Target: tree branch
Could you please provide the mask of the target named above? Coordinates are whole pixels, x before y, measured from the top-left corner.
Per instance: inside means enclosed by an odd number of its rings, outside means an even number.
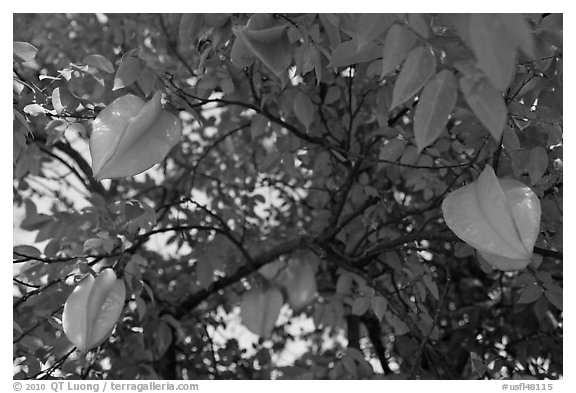
[[[174,316],[179,319],[187,314],[214,293],[227,287],[237,282],[243,278],[255,272],[260,268],[265,265],[272,262],[281,256],[306,247],[311,242],[305,237],[299,237],[280,244],[269,250],[259,255],[252,258],[252,263],[248,265],[244,265],[239,268],[232,274],[222,278],[215,282],[208,288],[189,295],[178,305]]]

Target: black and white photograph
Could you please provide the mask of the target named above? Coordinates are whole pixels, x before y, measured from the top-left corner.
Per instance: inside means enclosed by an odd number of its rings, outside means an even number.
[[[13,152],[13,305],[13,391],[134,391],[149,390],[218,391],[212,381],[275,380],[265,391],[290,381],[374,381],[369,388],[386,389],[387,380],[499,381],[492,390],[549,391],[563,378],[563,13],[452,13],[387,13],[383,3],[377,13],[173,13],[167,4],[163,13],[13,13]]]

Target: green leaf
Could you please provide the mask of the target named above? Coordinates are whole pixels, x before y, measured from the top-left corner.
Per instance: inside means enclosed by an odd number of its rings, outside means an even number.
[[[13,109],[13,112],[14,120],[18,120],[21,126],[23,126],[25,130],[22,131],[23,134],[28,135],[32,135],[32,130],[29,123],[23,115],[15,109]],[[14,128],[14,132],[18,128],[22,129],[22,128],[15,125]]]
[[[93,54],[84,58],[83,62],[96,68],[107,73],[112,74],[115,72],[112,62],[105,57],[101,55],[97,54]]]
[[[548,165],[548,156],[546,151],[542,146],[538,146],[531,149],[530,151],[528,163],[528,172],[530,179],[531,185],[536,184],[542,177],[546,172]]]
[[[307,95],[300,91],[294,96],[293,106],[294,112],[299,121],[307,128],[308,130],[314,119],[315,108],[314,105],[308,97]]]
[[[28,104],[30,105],[26,105],[23,109],[24,112],[32,116],[36,116],[45,114],[46,112],[45,108],[38,104]]]
[[[384,43],[382,66],[381,76],[384,77],[397,68],[410,52],[416,41],[414,34],[402,24],[394,24],[389,30],[386,36]]]
[[[336,86],[331,86],[328,90],[324,98],[324,105],[329,105],[337,101],[340,97],[340,90],[341,89]]]
[[[541,297],[544,292],[540,285],[532,284],[525,287],[521,290],[520,295],[517,302],[521,304],[528,303],[533,303]]]
[[[356,21],[356,33],[355,37],[357,41],[358,48],[360,49],[372,42],[385,32],[393,21],[396,19],[394,15],[390,14],[374,13],[366,13],[364,14],[358,14]]]
[[[317,286],[315,272],[311,263],[303,259],[292,258],[289,262],[287,268],[282,271],[278,280],[286,290],[287,295],[287,299],[292,309],[296,312],[300,311],[311,303],[316,296]]]
[[[505,27],[511,40],[528,56],[532,59],[536,58],[535,51],[535,45],[533,32],[528,22],[525,17],[519,14],[507,13],[498,14],[498,15]]]
[[[126,55],[122,60],[119,66],[115,76],[114,82],[113,91],[130,86],[132,84],[137,80],[140,74],[142,68],[141,66],[141,62],[138,58],[131,55]]]
[[[375,43],[371,43],[359,48],[359,43],[355,38],[341,43],[338,47],[335,48],[330,59],[329,67],[337,68],[344,67],[354,64],[359,64],[377,59],[380,55],[380,49]]]
[[[392,312],[388,311],[385,314],[385,318],[389,325],[393,328],[394,332],[395,335],[400,336],[410,332],[410,330],[408,326],[400,319],[394,314]]]
[[[38,49],[32,45],[26,42],[22,42],[14,41],[13,44],[13,55],[25,62],[28,61],[34,60]]]
[[[430,17],[428,15],[416,13],[409,13],[408,16],[408,25],[422,37],[424,38],[428,38],[430,34],[430,30],[429,21],[426,19]]]
[[[430,292],[435,299],[439,301],[439,294],[438,287],[436,283],[433,279],[431,275],[427,274],[423,276],[423,281],[426,287]]]
[[[71,131],[76,132],[80,135],[84,137],[86,137],[88,133],[87,132],[86,127],[81,123],[75,122],[77,123],[69,123],[66,129],[66,131]]]
[[[399,139],[392,139],[385,145],[380,149],[379,159],[384,160],[395,162],[399,157],[400,158],[404,152],[406,147],[406,141]]]
[[[143,93],[148,97],[155,89],[157,78],[153,71],[146,67],[141,70],[141,72],[137,79],[138,86],[142,89]]]
[[[283,302],[282,294],[276,288],[271,288],[267,290],[263,290],[259,288],[255,288],[244,293],[240,307],[241,311],[240,314],[243,324],[251,331],[255,334],[261,337],[267,337],[272,331],[281,309]]]
[[[552,285],[547,286],[545,293],[545,297],[557,308],[561,311],[563,310],[563,289],[559,286],[554,284]]]
[[[501,92],[505,91],[508,87],[514,74],[515,68],[515,62],[516,48],[514,44],[510,39],[510,35],[503,22],[496,14],[472,14],[470,18],[470,37],[472,48],[477,59],[478,64],[496,89]]]
[[[201,258],[196,265],[196,276],[198,283],[200,287],[206,289],[211,285],[214,278],[214,271],[212,266],[211,261],[206,258]]]
[[[79,102],[66,88],[58,87],[53,90],[51,98],[54,109],[58,114],[62,114],[64,111],[73,112],[79,104]]]
[[[381,321],[385,314],[387,307],[388,304],[387,299],[381,296],[376,296],[371,299],[371,308],[374,313],[378,319],[380,321]]]
[[[50,122],[46,127],[45,131],[47,136],[46,141],[46,146],[51,146],[58,141],[61,140],[64,135],[67,128],[67,124],[62,120],[58,119]]]
[[[23,256],[27,256],[32,258],[39,257],[41,256],[41,252],[35,247],[28,245],[21,245],[13,247],[14,258],[17,259],[23,258]],[[20,255],[15,255],[17,254],[22,254]]]
[[[360,316],[366,313],[370,307],[371,305],[371,299],[367,297],[359,297],[354,300],[352,307],[352,314]]]
[[[167,323],[162,321],[158,326],[154,334],[154,344],[155,354],[157,358],[161,358],[169,347],[173,339],[172,329]]]
[[[351,293],[352,289],[353,278],[352,277],[349,273],[344,273],[339,276],[336,286],[336,292],[340,294],[347,294]]]
[[[256,58],[250,50],[246,44],[242,34],[237,34],[233,45],[231,50],[230,57],[231,62],[238,68],[243,68],[247,67],[253,63]]]
[[[178,38],[178,42],[183,48],[190,47],[197,40],[201,30],[204,26],[204,18],[203,14],[195,13],[187,13],[183,14],[179,24]]]
[[[485,363],[481,357],[477,354],[475,352],[471,352],[470,355],[471,365],[471,369],[474,374],[475,377],[479,377],[483,375],[487,370],[487,367]]]
[[[443,70],[434,76],[426,85],[421,95],[415,112],[414,125],[415,142],[419,153],[426,147],[434,143],[445,127],[456,102],[457,94],[457,85],[456,80],[451,71]]]
[[[259,114],[257,114],[252,118],[250,132],[254,138],[260,135],[261,135],[267,131],[269,123],[269,119],[264,116]]]
[[[392,102],[390,106],[390,110],[413,98],[425,84],[435,73],[436,63],[435,57],[428,47],[420,46],[411,51],[406,59],[394,86]]]
[[[514,151],[510,153],[512,170],[515,176],[520,177],[528,172],[529,163],[530,157],[530,151],[524,149],[520,150]]]
[[[468,105],[479,120],[488,130],[496,141],[500,142],[504,127],[506,123],[507,111],[506,105],[501,94],[496,91],[490,84],[483,80],[477,80],[473,77],[469,76],[465,76],[459,80],[460,89],[464,95],[466,101]]]
[[[328,40],[330,44],[330,48],[333,49],[339,45],[341,41],[341,35],[340,30],[338,27],[339,17],[337,14],[320,13],[318,16],[323,28],[328,36]]]
[[[405,149],[399,161],[401,164],[408,165],[415,165],[418,159],[418,153],[417,148],[413,145],[408,145]]]
[[[353,358],[350,356],[346,355],[342,357],[341,362],[344,368],[351,378],[356,379],[358,375],[357,371],[357,367],[355,362]]]
[[[506,127],[503,132],[502,141],[504,147],[508,153],[511,153],[519,150],[521,146],[519,139],[514,128],[510,127]]]
[[[97,253],[102,250],[108,254],[112,252],[115,247],[115,241],[112,239],[90,238],[92,239],[87,239],[84,243],[83,248],[84,252],[89,252],[87,253],[93,252]]]
[[[285,73],[292,61],[292,48],[286,32],[287,25],[277,25],[274,19],[269,14],[254,14],[249,20],[246,26],[242,27],[234,27],[233,31],[236,36],[236,40],[232,49],[232,60],[237,66],[242,67],[249,65],[254,57],[258,58],[263,64],[280,77]]]

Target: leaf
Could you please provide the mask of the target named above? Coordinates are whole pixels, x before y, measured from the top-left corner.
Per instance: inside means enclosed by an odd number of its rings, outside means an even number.
[[[405,150],[406,146],[406,141],[399,139],[392,139],[385,145],[380,149],[379,159],[389,161],[395,162],[399,158],[401,157]]]
[[[243,324],[251,331],[255,334],[261,337],[267,337],[272,331],[281,309],[283,303],[282,294],[277,289],[273,288],[266,290],[255,288],[244,293],[240,307],[241,311],[240,314]]]
[[[325,97],[324,98],[324,105],[329,105],[337,101],[340,97],[340,90],[341,89],[336,86],[331,86],[326,93]]]
[[[414,13],[410,13],[408,16],[408,25],[422,37],[424,38],[428,38],[430,34],[430,28],[429,23],[426,19],[426,17],[424,14]]]
[[[483,81],[476,81],[472,76],[465,76],[459,80],[460,88],[469,107],[480,121],[488,130],[496,141],[499,142],[506,122],[507,110],[503,97],[489,84]]]
[[[30,257],[32,258],[41,256],[41,252],[36,248],[32,246],[28,245],[21,245],[13,247],[14,259],[19,259],[25,257]],[[17,255],[17,254],[21,254],[22,255]]]
[[[295,312],[299,312],[313,301],[316,296],[317,288],[315,272],[311,264],[303,260],[295,259],[291,259],[286,269],[282,271],[278,281],[286,290],[288,297],[288,301],[290,305]]]
[[[78,284],[65,303],[62,318],[63,329],[68,338],[80,351],[85,352],[101,343],[109,336],[123,309],[126,293],[124,281],[117,279],[113,269],[105,269],[95,278],[90,274]]]
[[[563,310],[563,289],[559,286],[554,284],[554,285],[547,286],[545,293],[545,297],[557,308],[561,311]]]
[[[198,39],[199,34],[201,30],[204,26],[204,18],[203,14],[195,13],[187,13],[183,14],[179,24],[178,41],[180,45],[187,46],[191,46],[192,43]]]
[[[354,360],[351,356],[346,355],[341,358],[341,363],[346,372],[349,374],[350,378],[355,379],[359,378],[358,377],[357,368],[356,364]]]
[[[359,48],[359,43],[355,38],[341,43],[332,51],[332,55],[330,59],[329,67],[337,68],[344,67],[354,64],[359,64],[377,59],[380,55],[381,52],[378,46],[373,42]]]
[[[324,30],[325,30],[328,40],[330,44],[330,48],[333,49],[339,45],[341,41],[341,35],[339,27],[338,29],[339,20],[339,16],[335,14],[321,13],[318,16]]]
[[[83,247],[83,252],[98,252],[103,249],[106,253],[111,253],[115,247],[115,241],[112,239],[92,238],[85,240]]]
[[[311,45],[310,48],[309,56],[306,61],[304,65],[305,71],[309,66],[313,67],[315,74],[317,87],[322,79],[322,64],[320,51],[318,49],[315,45]]]
[[[392,312],[388,311],[385,314],[385,318],[389,325],[393,328],[394,332],[395,335],[400,336],[410,332],[410,330],[408,326],[400,319],[394,314]]]
[[[81,123],[77,123],[69,123],[66,129],[66,131],[72,131],[76,132],[82,136],[87,136],[87,131],[85,126]]]
[[[369,309],[371,305],[371,299],[367,297],[357,297],[354,301],[352,307],[352,314],[360,316],[365,314]]]
[[[423,281],[425,285],[432,295],[436,300],[439,300],[439,293],[438,288],[436,283],[429,274],[427,274],[423,276]]]
[[[158,326],[156,331],[154,334],[155,338],[154,341],[154,347],[157,358],[161,358],[169,347],[173,339],[172,329],[167,323],[162,321]]]
[[[419,153],[426,147],[434,143],[446,125],[456,102],[457,94],[457,85],[456,80],[451,71],[444,70],[435,75],[426,85],[420,97],[416,110],[414,120],[414,127],[415,141]]]
[[[157,77],[152,70],[145,66],[141,72],[137,80],[138,85],[142,90],[145,96],[149,96],[151,92],[153,92],[155,88]]]
[[[483,360],[479,355],[474,352],[470,352],[471,365],[471,369],[477,378],[478,377],[482,376],[487,370],[487,366]]]
[[[411,51],[406,59],[394,86],[392,100],[390,107],[392,109],[404,103],[413,97],[435,73],[436,63],[435,57],[428,47],[420,46]]]
[[[58,87],[53,90],[51,98],[54,109],[58,114],[62,114],[64,111],[73,112],[79,104],[78,100],[65,88]]]
[[[29,231],[33,231],[41,229],[45,225],[53,221],[53,218],[50,216],[42,213],[38,214],[36,206],[32,200],[28,199],[25,202],[25,210],[26,214],[24,220],[20,224],[20,228]]]
[[[14,125],[14,130],[15,132],[17,128],[18,129],[22,130],[22,134],[24,134],[24,136],[29,135],[31,136],[33,134],[30,125],[24,116],[19,112],[15,109],[13,109],[13,114],[14,120],[18,120],[19,124],[24,127],[23,131],[21,127]]]
[[[307,130],[308,130],[314,119],[314,114],[315,112],[313,103],[310,100],[307,95],[300,91],[294,96],[293,106],[294,112],[299,121],[305,126]]]
[[[515,62],[516,48],[510,37],[509,33],[502,20],[496,14],[471,14],[469,24],[471,45],[480,67],[484,72],[494,87],[501,92],[505,91],[508,87],[514,74],[515,68]]]
[[[24,112],[32,116],[36,116],[45,114],[46,113],[46,109],[40,105],[38,104],[28,104],[30,105],[26,105],[23,109]]]
[[[533,32],[525,17],[519,14],[509,13],[503,13],[498,15],[505,27],[512,42],[514,42],[526,55],[532,59],[535,59],[535,46]]]
[[[114,81],[113,91],[130,86],[132,84],[137,80],[140,74],[141,70],[141,62],[138,58],[131,55],[126,55],[122,59],[115,76]]]
[[[230,57],[231,61],[235,66],[240,68],[244,68],[249,66],[255,61],[256,57],[248,47],[242,34],[237,34],[231,52]]]
[[[357,15],[356,24],[356,34],[355,36],[358,47],[360,49],[377,39],[382,34],[386,31],[395,18],[392,14],[366,13]]]
[[[344,273],[339,276],[336,286],[336,292],[340,294],[347,294],[351,293],[352,287],[353,279],[351,275],[347,273]]]
[[[416,41],[414,34],[411,31],[401,24],[393,24],[390,28],[386,36],[384,43],[382,67],[381,76],[384,77],[397,68],[410,52]]]
[[[502,143],[504,147],[508,153],[512,153],[520,149],[521,145],[518,137],[514,128],[510,127],[506,127],[503,132],[502,139]]]
[[[292,60],[292,48],[286,32],[287,25],[277,25],[274,19],[269,14],[254,14],[249,20],[246,26],[242,27],[233,27],[233,31],[236,37],[232,50],[232,60],[238,67],[244,67],[251,64],[251,57],[255,56],[267,67],[279,77],[283,75],[289,67]]]
[[[182,129],[180,120],[174,115],[162,109],[160,104],[161,92],[156,92],[153,98],[146,103],[134,95],[125,95],[115,100],[102,111],[93,122],[93,129],[90,139],[90,151],[94,176],[99,179],[133,176],[146,170],[164,159],[172,147],[176,145],[181,137]]]
[[[84,58],[83,63],[90,65],[98,69],[107,73],[112,74],[115,72],[112,62],[105,57],[101,55],[97,54],[93,54]]]
[[[381,321],[385,314],[387,307],[388,304],[387,299],[381,296],[376,296],[371,299],[371,308],[374,313],[379,321]]]
[[[538,146],[531,149],[530,151],[528,163],[528,172],[530,179],[531,185],[536,184],[542,177],[546,173],[548,166],[548,156],[546,151],[542,146]]]
[[[545,291],[537,284],[532,284],[525,287],[521,290],[519,298],[517,302],[521,304],[532,303],[539,299]]]
[[[13,41],[13,55],[25,62],[34,60],[38,49],[29,43],[25,42]]]
[[[214,270],[210,261],[206,258],[202,258],[197,262],[196,267],[196,276],[198,283],[200,287],[206,289],[211,285],[214,278]]]
[[[510,153],[512,169],[516,177],[520,177],[525,174],[528,173],[528,169],[530,157],[530,151],[523,149],[521,150],[514,151]]]
[[[251,133],[253,137],[257,137],[261,135],[267,131],[269,123],[269,119],[264,116],[259,114],[257,114],[252,118],[250,132]]]
[[[449,228],[461,239],[479,251],[484,258],[496,268],[503,270],[514,270],[524,268],[529,264],[535,242],[539,232],[541,209],[539,199],[529,187],[514,179],[497,179],[491,167],[487,165],[477,181],[450,193],[443,201],[442,208],[444,219]]]

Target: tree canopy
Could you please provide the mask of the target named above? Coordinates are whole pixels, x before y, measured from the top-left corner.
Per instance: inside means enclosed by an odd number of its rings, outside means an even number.
[[[24,212],[18,227],[33,234],[32,241],[14,243],[13,251],[14,378],[161,379],[554,379],[562,378],[563,44],[560,14],[13,14],[13,210]]]

